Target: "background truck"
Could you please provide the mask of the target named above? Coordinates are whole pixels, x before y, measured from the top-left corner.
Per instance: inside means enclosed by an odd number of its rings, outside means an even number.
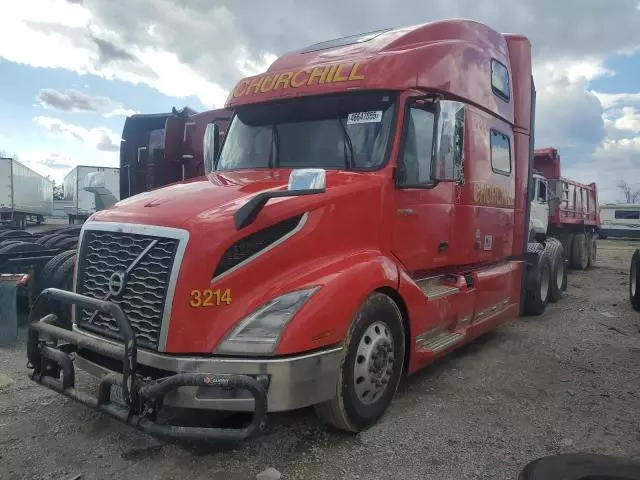
[[[100,173],[104,188],[108,190],[118,199],[120,195],[120,172],[119,168],[110,167],[88,166],[76,166],[66,175],[63,182],[64,196],[64,200],[71,202],[71,205],[65,207],[65,212],[68,216],[70,224],[78,223],[82,223],[92,214],[96,211],[95,194],[84,189],[89,185],[94,173]]]
[[[597,253],[597,239],[600,226],[600,211],[596,183],[585,185],[561,176],[560,163],[560,156],[555,148],[535,149],[534,160],[534,173],[535,191],[531,211],[531,230],[533,235],[547,235],[557,238],[562,244],[570,267],[583,270],[595,264]]]
[[[207,124],[215,122],[219,124],[222,136],[232,113],[227,110],[215,110],[198,113],[186,107],[180,111],[173,109],[172,113],[134,115],[127,118],[123,129],[120,156],[120,166],[121,172],[120,187],[121,199],[165,185],[204,174],[202,156],[204,132]]]
[[[27,350],[33,380],[83,404],[154,435],[186,439],[243,439],[264,429],[267,413],[314,406],[321,419],[341,429],[354,432],[371,427],[389,408],[403,374],[413,374],[435,360],[523,313],[538,315],[561,297],[564,248],[550,233],[530,235],[530,217],[533,206],[535,92],[529,39],[518,34],[501,34],[481,23],[465,20],[448,20],[330,40],[281,56],[264,73],[240,80],[225,103],[234,114],[220,147],[220,125],[211,122],[204,130],[203,161],[215,168],[210,175],[158,188],[99,212],[84,224],[77,254],[74,289],[46,289],[39,298],[74,306],[71,329],[52,314],[30,324]],[[163,407],[252,413],[251,419],[237,429],[163,422]],[[102,385],[95,398],[75,388],[75,366],[98,376]],[[125,139],[124,148],[136,153],[136,144]],[[166,127],[164,146],[174,147]]]
[[[25,166],[13,158],[0,158],[0,219],[2,224],[8,224],[23,230],[27,223],[35,223],[39,224],[43,221],[45,216],[51,215],[53,200],[53,182]]]

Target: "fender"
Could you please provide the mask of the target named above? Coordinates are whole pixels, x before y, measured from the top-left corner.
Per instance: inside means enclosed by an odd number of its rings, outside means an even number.
[[[319,269],[311,275],[306,271],[305,280],[306,285],[322,285],[315,294],[296,314],[283,333],[276,351],[277,356],[304,352],[342,343],[357,308],[361,305],[368,295],[377,289],[386,287],[397,290],[399,281],[398,268],[394,261],[379,251],[364,251],[344,257]]]

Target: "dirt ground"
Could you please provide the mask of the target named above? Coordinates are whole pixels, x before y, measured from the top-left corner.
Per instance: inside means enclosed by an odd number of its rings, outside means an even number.
[[[25,331],[13,347],[0,348],[0,479],[69,479],[81,474],[83,479],[141,478],[150,479],[251,479],[270,466],[280,471],[283,479],[516,479],[521,468],[535,457],[562,452],[595,452],[640,458],[640,317],[628,304],[627,281],[629,261],[634,248],[640,245],[624,241],[600,241],[598,267],[587,272],[570,272],[568,291],[560,302],[549,307],[543,316],[518,318],[404,381],[392,406],[381,422],[366,432],[354,436],[337,432],[321,424],[310,410],[270,416],[267,433],[235,447],[213,446],[189,447],[160,442],[76,404],[28,380],[25,365]]]

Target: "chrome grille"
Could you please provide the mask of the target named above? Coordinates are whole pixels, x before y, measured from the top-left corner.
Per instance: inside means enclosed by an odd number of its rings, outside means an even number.
[[[78,262],[76,291],[80,294],[99,299],[107,299],[119,305],[128,317],[140,347],[157,350],[172,269],[179,242],[177,239],[138,234],[95,230],[87,230],[84,234]],[[118,326],[112,316],[89,309],[78,307],[76,311],[77,324],[79,328],[113,339],[121,340]],[[114,275],[124,277],[124,285],[121,290],[112,288]]]

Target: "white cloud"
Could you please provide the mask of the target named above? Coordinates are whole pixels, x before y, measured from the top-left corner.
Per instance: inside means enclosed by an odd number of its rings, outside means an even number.
[[[52,117],[42,116],[38,116],[33,119],[34,123],[45,128],[54,134],[62,136],[68,139],[83,142],[94,147],[96,149],[102,151],[114,152],[119,151],[120,137],[106,127],[101,127],[89,129]]]
[[[106,117],[123,116],[130,116],[138,112],[133,110],[124,108],[122,104],[103,96],[93,96],[81,91],[70,89],[64,91],[64,92],[49,88],[39,90],[36,99],[41,106],[47,109],[58,110],[66,112],[99,113]]]
[[[635,133],[640,133],[640,111],[639,111],[633,107],[624,107],[622,110],[622,115],[613,122],[614,125],[617,129]]]
[[[618,106],[622,104],[640,103],[640,92],[636,93],[605,93],[595,91],[591,92],[599,99],[604,108],[610,108]]]

